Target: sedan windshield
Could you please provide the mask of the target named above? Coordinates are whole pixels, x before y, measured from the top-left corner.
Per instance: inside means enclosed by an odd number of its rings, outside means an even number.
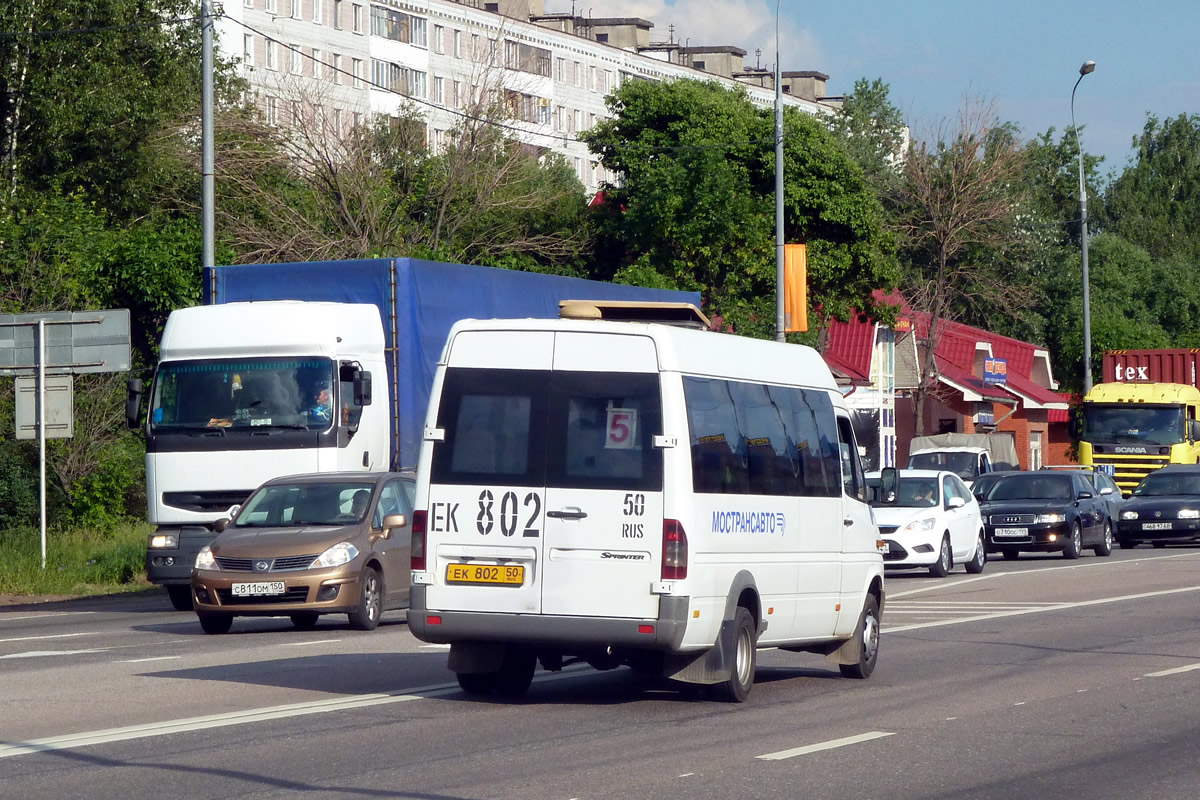
[[[873,495],[877,498],[870,503],[874,507],[885,507],[894,506],[914,508],[924,508],[938,505],[938,481],[936,477],[900,477],[895,498],[885,498],[879,497],[880,478],[868,479],[868,486],[876,490]]]
[[[150,410],[151,428],[157,433],[179,430],[211,429],[292,428],[323,430],[331,425],[336,399],[332,360],[318,358],[255,358],[165,362],[160,365],[156,376]]]
[[[342,482],[318,483],[272,484],[261,488],[253,494],[237,515],[233,527],[278,527],[322,525],[344,525],[363,521],[375,484],[370,482]]]
[[[1072,480],[1069,476],[1057,475],[1030,474],[1009,476],[998,480],[987,499],[991,501],[1016,500],[1073,500]]]
[[[943,470],[955,472],[962,480],[971,481],[976,477],[978,458],[977,453],[969,452],[929,452],[911,455],[909,462],[909,469]]]
[[[1136,497],[1178,495],[1200,495],[1200,474],[1172,474],[1152,473],[1142,480],[1132,491],[1131,495]]]

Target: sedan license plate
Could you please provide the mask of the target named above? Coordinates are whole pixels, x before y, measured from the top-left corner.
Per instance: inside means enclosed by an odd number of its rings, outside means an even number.
[[[453,563],[448,565],[446,579],[448,583],[475,584],[522,585],[524,578],[524,566],[520,565],[461,564]]]
[[[1169,530],[1173,527],[1171,522],[1145,522],[1142,526],[1142,530]]]
[[[271,582],[247,583],[236,583],[232,584],[231,589],[233,596],[239,597],[281,595],[285,593],[285,585],[283,581],[273,581]]]
[[[1025,537],[1029,535],[1029,530],[1026,528],[996,528],[993,533],[994,536],[999,537]]]

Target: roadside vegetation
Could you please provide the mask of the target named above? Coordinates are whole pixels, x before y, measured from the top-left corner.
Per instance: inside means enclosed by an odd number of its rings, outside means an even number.
[[[93,595],[149,589],[144,574],[145,551],[147,538],[152,529],[148,523],[132,521],[109,528],[78,527],[48,532],[46,567],[42,569],[40,535],[38,527],[18,527],[0,533],[0,595]]]
[[[774,112],[753,106],[744,90],[702,81],[627,81],[608,97],[609,117],[577,136],[614,179],[592,203],[567,162],[512,140],[508,125],[520,117],[519,96],[502,90],[503,64],[479,63],[467,119],[456,129],[429,134],[417,105],[350,130],[335,130],[316,82],[299,82],[285,104],[288,128],[271,124],[227,63],[217,63],[217,263],[409,256],[701,292],[707,312],[738,334],[770,338],[774,331]],[[201,300],[199,32],[191,0],[61,0],[0,6],[0,32],[12,32],[0,62],[0,314],[128,307],[132,322],[133,376],[149,377],[167,314]],[[1078,165],[1080,138],[1075,130],[1019,131],[981,98],[924,127],[904,120],[882,80],[863,78],[833,116],[785,113],[785,230],[788,241],[807,243],[811,331],[788,339],[821,347],[823,325],[859,310],[888,320],[892,307],[873,309],[872,292],[899,289],[913,308],[1045,346],[1065,391],[1079,391],[1082,362]],[[80,376],[75,385],[76,437],[49,442],[47,458],[51,564],[42,572],[37,534],[37,445],[13,439],[13,382],[0,379],[0,592],[75,594],[138,587],[145,545],[144,442],[123,421],[124,375]],[[1148,118],[1127,163],[1102,172],[1102,160],[1083,152],[1089,208],[1094,373],[1105,349],[1200,345],[1200,283],[1194,280],[1200,248],[1200,114],[1171,119]]]

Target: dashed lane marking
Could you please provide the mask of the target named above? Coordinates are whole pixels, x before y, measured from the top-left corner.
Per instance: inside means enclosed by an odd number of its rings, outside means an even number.
[[[1200,669],[1200,663],[1197,663],[1160,671],[1146,674],[1145,677],[1163,677],[1192,671]]]
[[[894,735],[893,732],[874,731],[842,738],[757,756],[756,759],[769,760],[782,760],[821,751],[843,747]]]

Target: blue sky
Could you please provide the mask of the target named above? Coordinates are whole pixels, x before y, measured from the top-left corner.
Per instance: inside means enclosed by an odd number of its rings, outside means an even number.
[[[1002,0],[988,4],[974,0],[851,0],[834,1],[781,0],[781,59],[784,70],[816,70],[830,75],[829,94],[849,93],[857,78],[882,78],[916,136],[943,120],[955,118],[966,96],[991,101],[1000,120],[1018,123],[1027,139],[1052,127],[1060,132],[1070,125],[1070,97],[1082,62],[1096,61],[1096,71],[1084,78],[1076,93],[1075,112],[1087,153],[1105,156],[1102,174],[1123,168],[1132,155],[1131,141],[1144,127],[1147,111],[1161,118],[1200,113],[1200,0],[1089,0]],[[773,65],[776,0],[575,0],[576,14],[596,16],[639,16],[655,22],[651,40],[666,40],[674,23],[676,39],[696,43],[736,45],[748,51],[747,64],[755,63],[755,48],[762,48],[761,65]],[[571,11],[571,0],[545,0],[546,11]]]

